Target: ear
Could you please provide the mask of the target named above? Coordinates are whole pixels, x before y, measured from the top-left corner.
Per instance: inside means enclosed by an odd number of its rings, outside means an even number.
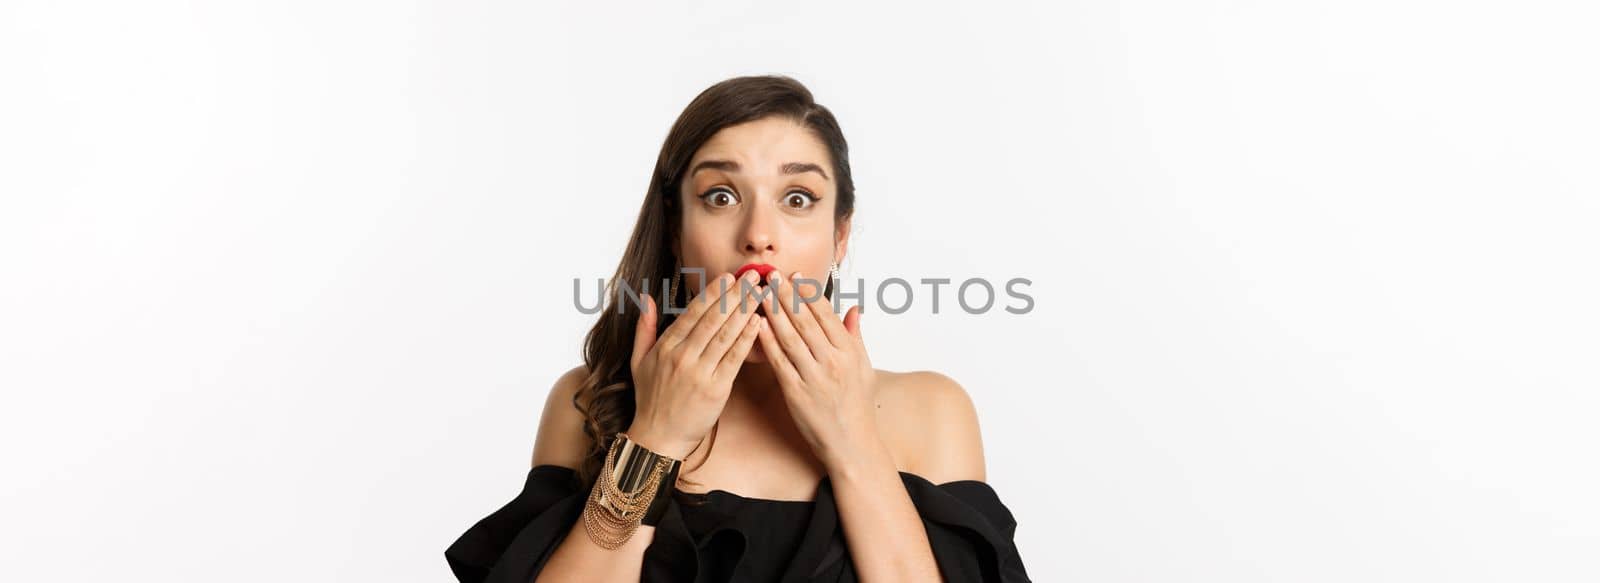
[[[849,239],[852,223],[852,217],[846,217],[840,220],[836,230],[834,255],[841,263],[843,258],[847,256]]]

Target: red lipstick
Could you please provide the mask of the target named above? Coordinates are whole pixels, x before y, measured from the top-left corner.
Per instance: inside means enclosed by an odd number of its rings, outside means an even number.
[[[740,267],[734,274],[736,279],[743,276],[745,272],[752,270],[756,270],[760,278],[761,282],[766,283],[768,274],[777,268],[769,264],[761,263],[750,263]]]

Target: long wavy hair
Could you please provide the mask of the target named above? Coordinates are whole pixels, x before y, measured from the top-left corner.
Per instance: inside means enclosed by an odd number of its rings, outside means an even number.
[[[617,268],[607,284],[604,309],[585,338],[583,353],[588,372],[572,402],[585,418],[584,429],[590,448],[577,473],[583,489],[591,489],[614,437],[631,423],[636,409],[631,363],[633,340],[641,311],[631,298],[618,298],[617,284],[625,281],[641,294],[649,292],[662,299],[678,265],[672,250],[681,228],[680,184],[695,152],[716,133],[726,127],[779,115],[811,131],[829,151],[836,190],[835,227],[853,215],[855,194],[847,154],[847,143],[833,113],[814,101],[810,90],[787,75],[740,76],[716,83],[696,96],[678,117],[665,138],[631,236]],[[685,306],[689,286],[681,284],[670,305]],[[658,319],[658,336],[677,317],[662,310]],[[831,298],[833,282],[830,277],[824,294]]]

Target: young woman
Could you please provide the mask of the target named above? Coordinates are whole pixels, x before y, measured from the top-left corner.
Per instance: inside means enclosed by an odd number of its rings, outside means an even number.
[[[609,286],[605,309],[586,339],[585,363],[558,378],[545,404],[524,489],[513,501],[474,525],[446,551],[447,562],[462,582],[919,581],[1028,581],[1012,537],[1017,523],[986,480],[977,413],[962,386],[936,371],[888,372],[870,367],[859,306],[837,315],[832,299],[837,265],[847,252],[855,199],[845,139],[833,116],[800,83],[781,75],[732,78],[706,89],[687,106],[665,140],[629,244]],[[646,291],[671,279],[660,304]],[[623,283],[641,295],[638,301],[615,288]]]

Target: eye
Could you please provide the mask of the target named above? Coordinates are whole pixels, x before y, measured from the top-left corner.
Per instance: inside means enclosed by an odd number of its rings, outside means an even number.
[[[800,210],[806,209],[816,203],[819,199],[805,190],[795,190],[787,194],[784,200],[785,207]]]
[[[724,208],[734,206],[739,203],[737,195],[730,190],[722,187],[716,187],[700,195],[701,199],[714,208]]]

